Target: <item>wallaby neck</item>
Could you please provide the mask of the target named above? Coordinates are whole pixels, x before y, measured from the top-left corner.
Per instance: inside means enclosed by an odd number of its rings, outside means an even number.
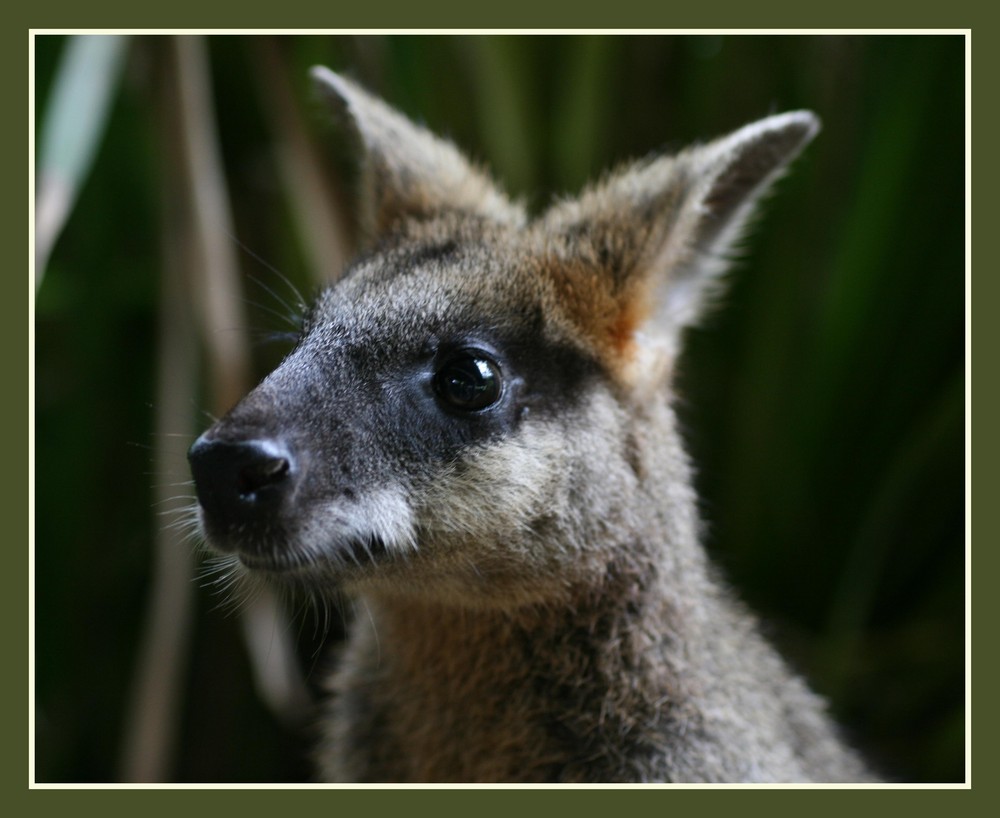
[[[397,599],[368,599],[370,623],[362,608],[346,662],[366,662],[374,682],[363,691],[342,691],[341,705],[373,712],[365,733],[356,737],[357,746],[378,747],[364,774],[387,779],[490,781],[629,780],[644,761],[636,757],[655,753],[657,741],[644,739],[647,732],[662,734],[665,722],[691,720],[682,711],[688,699],[676,667],[663,660],[662,603],[649,586],[656,576],[641,577],[620,566],[611,566],[603,586],[582,591],[572,604],[537,605],[513,611],[479,610]],[[397,755],[392,747],[406,747]]]
[[[589,480],[597,489],[577,504],[589,510],[585,542],[609,558],[568,579],[543,601],[505,606],[493,595],[480,607],[403,593],[403,584],[358,599],[358,611],[334,686],[333,725],[322,754],[329,778],[354,781],[575,782],[654,781],[864,781],[865,769],[837,740],[821,704],[760,637],[755,620],[712,579],[699,538],[699,526],[688,464],[668,418],[654,435],[644,423],[631,428],[630,480],[616,484]],[[572,536],[564,532],[559,548],[572,548]]]

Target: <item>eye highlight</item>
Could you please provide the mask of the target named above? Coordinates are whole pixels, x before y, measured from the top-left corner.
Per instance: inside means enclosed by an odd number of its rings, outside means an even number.
[[[464,412],[476,412],[487,408],[498,401],[502,392],[502,379],[498,365],[484,353],[478,350],[462,350],[447,359],[434,375],[434,389],[440,400],[449,408]]]

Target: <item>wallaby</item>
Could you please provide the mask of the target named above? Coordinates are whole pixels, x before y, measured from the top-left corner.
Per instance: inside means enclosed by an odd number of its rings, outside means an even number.
[[[822,702],[763,639],[754,619],[715,577],[704,552],[691,470],[672,409],[671,381],[684,330],[702,314],[756,201],[820,129],[816,115],[803,111],[771,116],[706,145],[628,165],[582,193],[531,217],[456,149],[340,75],[318,67],[312,75],[327,100],[350,121],[363,147],[363,219],[370,249],[307,310],[299,342],[272,374],[196,441],[189,452],[205,537],[239,571],[314,593],[348,594],[357,613],[331,679],[318,758],[322,779],[335,782],[854,782],[875,780],[863,762],[839,738]]]

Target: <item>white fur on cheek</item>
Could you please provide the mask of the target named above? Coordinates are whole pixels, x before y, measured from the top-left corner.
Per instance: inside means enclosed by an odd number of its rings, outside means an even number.
[[[427,487],[420,502],[419,521],[422,528],[430,532],[481,539],[488,541],[524,532],[548,504],[553,494],[552,483],[563,457],[562,438],[536,428],[527,430],[516,438],[469,452],[461,462],[449,467]]]
[[[314,553],[327,553],[339,543],[350,541],[368,542],[376,538],[390,551],[403,553],[416,549],[416,529],[414,517],[405,491],[398,485],[370,491],[358,501],[349,503],[339,500],[311,513],[309,521],[300,532],[299,537],[303,546]]]

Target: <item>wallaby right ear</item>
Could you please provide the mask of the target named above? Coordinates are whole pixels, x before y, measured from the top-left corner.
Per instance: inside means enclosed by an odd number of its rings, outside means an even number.
[[[520,225],[526,218],[522,209],[512,203],[485,173],[475,168],[453,144],[432,134],[351,81],[322,66],[312,68],[311,75],[318,88],[339,112],[346,113],[365,149],[363,188],[364,213],[361,226],[369,236],[376,237],[392,230],[408,219],[425,220],[442,211],[464,211],[495,221]]]

